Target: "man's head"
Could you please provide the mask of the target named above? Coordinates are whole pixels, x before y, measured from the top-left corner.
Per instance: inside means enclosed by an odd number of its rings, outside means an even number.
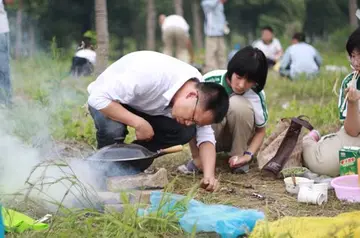
[[[242,49],[235,54],[228,64],[226,76],[227,83],[231,86],[232,90],[237,94],[242,94],[247,91],[251,88],[256,92],[260,92],[264,87],[266,83],[267,74],[268,70],[268,66],[266,58],[263,52],[260,50],[251,46],[247,46]]]
[[[292,38],[292,44],[296,44],[301,42],[305,42],[305,34],[300,32],[298,32],[294,34]]]
[[[273,30],[270,26],[266,26],[262,28],[262,33],[261,38],[263,42],[267,44],[271,43],[271,40],[272,42],[274,35]]]
[[[189,126],[194,124],[201,126],[208,125],[221,122],[228,110],[229,106],[229,98],[227,93],[221,85],[214,83],[200,83],[194,80],[190,80],[179,90],[173,103],[172,110],[172,116],[181,124]]]
[[[160,14],[158,18],[159,25],[162,26],[163,22],[165,21],[166,15],[162,14]]]
[[[355,70],[360,71],[360,28],[357,28],[350,36],[348,39],[346,46],[346,49],[350,58],[351,63],[352,67],[354,67]]]

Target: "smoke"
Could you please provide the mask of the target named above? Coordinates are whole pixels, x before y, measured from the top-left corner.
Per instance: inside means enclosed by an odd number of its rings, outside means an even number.
[[[97,192],[106,190],[105,183],[108,175],[127,175],[129,171],[110,163],[92,163],[85,161],[81,153],[73,153],[68,157],[64,157],[63,152],[51,135],[53,127],[61,128],[65,126],[56,118],[61,116],[58,111],[70,100],[75,104],[74,108],[82,106],[86,99],[86,95],[82,95],[67,87],[61,89],[57,87],[51,90],[47,89],[48,96],[46,105],[22,98],[15,98],[13,109],[0,109],[0,195],[2,199],[9,198],[8,194],[22,194],[32,200],[37,201],[50,211],[56,211],[60,205],[69,208],[99,208],[99,200],[97,196]]]

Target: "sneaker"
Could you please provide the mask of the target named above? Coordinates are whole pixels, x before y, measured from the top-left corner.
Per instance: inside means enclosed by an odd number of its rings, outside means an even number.
[[[191,160],[186,164],[180,165],[177,169],[178,172],[185,174],[199,174],[201,172],[199,168],[195,167],[197,166],[195,165],[193,160]]]

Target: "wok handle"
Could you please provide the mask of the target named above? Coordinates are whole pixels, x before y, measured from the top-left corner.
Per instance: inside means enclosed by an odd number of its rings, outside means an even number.
[[[181,145],[175,145],[177,146],[173,146],[165,149],[161,149],[159,152],[159,153],[164,154],[179,152],[183,150],[183,146]]]

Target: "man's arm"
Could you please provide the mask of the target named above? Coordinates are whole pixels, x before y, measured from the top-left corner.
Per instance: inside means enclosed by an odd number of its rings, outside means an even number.
[[[199,158],[203,172],[203,178],[201,182],[201,187],[208,191],[212,191],[216,190],[218,186],[218,182],[215,176],[216,151],[215,146],[215,139],[214,132],[210,125],[207,126],[197,127],[196,143],[198,148]]]
[[[314,58],[315,62],[319,68],[320,68],[320,67],[322,63],[322,59],[318,51],[315,49],[315,54]]]
[[[288,48],[283,56],[282,61],[281,59],[280,71],[284,71],[289,69],[291,62],[290,50]]]
[[[201,182],[201,186],[208,191],[212,191],[216,190],[218,186],[218,182],[215,176],[216,153],[216,150],[214,144],[210,142],[204,142],[200,144],[199,149],[199,155],[202,166],[203,174],[203,178]]]

